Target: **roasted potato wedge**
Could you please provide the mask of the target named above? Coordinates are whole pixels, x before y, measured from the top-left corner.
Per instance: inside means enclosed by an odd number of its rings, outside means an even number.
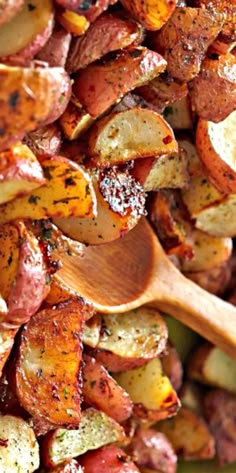
[[[24,4],[24,0],[2,0],[0,6],[0,26],[1,26],[11,20],[19,11],[23,6]]]
[[[196,133],[196,146],[207,176],[210,182],[222,193],[236,193],[236,167],[234,162],[236,150],[236,140],[234,131],[236,126],[236,111],[235,111],[219,123],[215,123],[201,119],[199,120]]]
[[[163,370],[165,374],[169,379],[173,387],[178,392],[182,384],[183,378],[183,367],[180,358],[176,349],[169,341],[166,351],[162,357],[161,359]]]
[[[31,132],[26,135],[23,142],[26,144],[37,157],[39,161],[49,156],[58,155],[61,147],[62,141],[61,136],[61,132],[57,124],[53,123],[41,128],[41,127],[36,130]]]
[[[101,330],[99,340],[95,352],[95,358],[109,370],[107,371],[116,372],[124,371],[144,364],[157,356],[165,350],[167,341],[167,329],[163,319],[157,310],[144,307],[121,314],[107,314],[101,315]]]
[[[168,419],[156,425],[157,430],[165,434],[171,443],[176,453],[181,458],[189,460],[207,459],[214,458],[215,454],[215,444],[214,439],[209,430],[204,420],[193,412],[185,407],[182,407],[173,419]]]
[[[104,471],[107,473],[140,473],[138,469],[131,459],[126,455],[124,451],[117,447],[112,445],[106,446],[92,452],[88,452],[80,458],[81,465],[86,473],[101,473]]]
[[[174,130],[183,130],[192,129],[194,124],[194,119],[190,103],[189,97],[188,95],[174,102],[169,106],[166,107],[164,111],[164,116],[166,120],[169,124]]]
[[[230,358],[230,357],[219,349],[206,342],[195,349],[188,361],[188,374],[189,378],[200,382],[204,384],[219,387],[227,390],[236,394],[236,367],[235,360]]]
[[[131,173],[141,184],[146,192],[155,191],[164,188],[183,188],[187,186],[189,181],[189,176],[187,166],[188,163],[186,157],[186,153],[181,150],[179,152],[161,156],[157,158],[153,157],[136,159],[133,166]]]
[[[20,195],[28,194],[38,187],[44,184],[45,180],[42,168],[35,156],[28,146],[18,143],[3,151],[0,152],[0,204],[11,201],[11,200]]]
[[[73,92],[87,112],[95,119],[104,112],[119,99],[129,91],[147,82],[165,70],[166,62],[159,54],[144,47],[134,47],[117,53],[115,58],[109,59],[87,66],[84,70],[78,71],[75,75],[75,81],[73,87]],[[96,76],[96,81],[93,80]]]
[[[88,405],[95,407],[108,415],[114,419],[120,424],[132,415],[133,404],[129,396],[117,383],[109,374],[105,368],[94,359],[84,354],[83,359],[84,363],[82,375],[83,377],[83,387],[82,391],[84,402]]]
[[[52,33],[45,46],[41,49],[37,55],[37,59],[48,63],[50,67],[65,67],[66,62],[71,42],[71,38],[72,38],[71,34],[57,24]]]
[[[128,393],[134,403],[134,414],[139,418],[154,422],[174,415],[178,412],[180,405],[179,399],[168,378],[164,375],[162,366],[159,358],[154,358],[153,360],[141,367],[115,374],[114,376],[117,381]]]
[[[132,3],[128,0],[121,0],[122,5],[126,8],[131,15],[148,30],[152,30],[153,31],[158,30],[165,24],[172,14],[176,6],[177,0],[170,2],[167,0],[148,0],[144,1],[140,0],[134,0]]]
[[[98,449],[98,448],[111,443],[122,443],[125,438],[124,430],[117,422],[109,417],[104,413],[92,408],[90,408],[82,412],[82,417],[79,425],[76,430],[57,429],[47,434],[42,443],[42,460],[46,467],[50,468],[62,463],[74,457],[77,457],[90,450]]]
[[[81,348],[82,329],[84,320],[84,303],[79,300],[73,299],[50,308],[42,310],[35,314],[22,331],[16,356],[15,365],[13,376],[16,394],[22,406],[33,416],[42,417],[57,426],[78,426],[81,419],[81,414],[80,410],[82,381],[81,376],[82,346]]]
[[[226,391],[218,389],[215,389],[206,394],[204,401],[204,414],[216,443],[216,451],[218,462],[221,466],[236,462],[236,424],[235,419],[232,415],[236,406],[236,396],[231,394]]]
[[[223,15],[215,10],[200,9],[187,7],[177,7],[170,18],[163,27],[160,32],[153,33],[152,44],[153,49],[158,51],[164,56],[167,61],[167,71],[172,77],[182,82],[187,82],[195,77],[199,73],[202,60],[209,46],[221,31],[223,23]]]
[[[82,68],[99,59],[106,54],[110,52],[125,48],[134,43],[138,42],[142,37],[142,29],[131,19],[126,18],[125,16],[118,13],[104,13],[98,17],[95,22],[91,24],[89,28],[81,38],[73,38],[66,64],[66,69],[69,73],[73,73]]]
[[[216,123],[226,119],[236,108],[236,57],[231,54],[221,55],[213,54],[207,57],[202,61],[200,73],[188,85],[191,102],[194,111],[203,119]]]
[[[70,102],[67,107],[65,111],[62,115],[59,120],[64,136],[69,140],[74,140],[78,138],[92,125],[94,121],[88,113],[81,107],[76,106],[73,102]]]
[[[0,206],[0,223],[4,223],[19,218],[42,219],[56,217],[68,217],[72,216],[83,217],[87,216],[92,217],[96,214],[96,198],[89,175],[77,164],[65,158],[57,156],[51,158],[47,158],[41,163],[46,181],[44,185],[40,187],[26,196],[16,198],[12,201]]]
[[[1,249],[0,254],[0,270],[1,274],[0,285],[0,290],[6,303],[7,311],[0,311],[0,325],[1,329],[10,329],[17,328],[28,321],[32,315],[36,312],[49,291],[49,286],[47,283],[48,271],[41,248],[37,239],[31,231],[25,225],[21,220],[12,224],[1,225],[0,230]]]
[[[4,416],[0,416],[0,436],[1,440],[0,447],[0,470],[5,473],[33,473],[39,466],[39,446],[37,442],[32,428],[21,418],[8,415]]]
[[[160,473],[176,473],[177,457],[170,442],[165,435],[153,429],[140,427],[136,431],[134,436],[129,444],[126,448],[126,451],[132,456],[139,467],[146,467],[151,469],[152,471]]]
[[[139,183],[126,171],[122,172],[116,168],[102,170],[93,176],[93,186],[95,191],[97,203],[97,216],[90,218],[54,218],[53,221],[68,237],[86,244],[97,245],[106,243],[117,239],[124,235],[134,227],[145,212],[144,208],[145,204],[145,193]]]
[[[33,0],[29,9],[27,1],[24,1],[21,9],[13,18],[1,27],[0,32],[0,54],[1,62],[8,61],[8,63],[19,63],[19,65],[23,65],[33,58],[44,45],[47,41],[52,32],[53,26],[53,4],[52,0]]]
[[[70,92],[70,80],[63,68],[22,68],[0,65],[0,81],[1,85],[0,94],[0,150],[7,148],[13,143],[19,141],[19,135],[22,137],[25,133],[33,130],[38,127],[44,122],[54,121],[65,110],[69,98],[67,97]]]
[[[178,151],[177,143],[172,130],[162,116],[151,110],[135,107],[135,108],[121,112],[112,113],[96,122],[91,129],[89,133],[88,144],[88,148],[92,163],[97,167],[108,167],[113,165],[122,164],[127,161],[141,157],[168,155]]]

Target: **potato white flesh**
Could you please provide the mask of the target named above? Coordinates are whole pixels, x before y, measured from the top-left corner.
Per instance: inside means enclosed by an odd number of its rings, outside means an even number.
[[[149,420],[159,420],[164,419],[173,415],[178,411],[180,404],[178,397],[169,380],[163,373],[161,362],[159,358],[155,358],[142,367],[115,374],[114,376],[117,381],[128,393],[134,403],[134,412],[138,417],[145,418]]]
[[[88,142],[89,152],[95,165],[99,167],[110,166],[123,163],[130,160],[140,157],[157,156],[165,154],[170,154],[179,150],[172,130],[162,116],[152,110],[137,107],[123,112],[113,113],[97,121],[91,129]]]
[[[0,205],[11,200],[20,195],[28,194],[34,189],[44,184],[45,180],[42,168],[33,152],[27,146],[20,143],[15,144],[5,151],[0,152]]]
[[[54,218],[53,221],[68,237],[85,244],[96,245],[103,244],[117,239],[123,236],[137,224],[140,218],[144,214],[145,194],[143,189],[128,172],[123,172],[113,168],[107,169],[96,174],[92,179],[93,187],[96,195],[97,205],[97,215],[92,218],[86,218],[86,215],[82,218]]]
[[[29,7],[29,2],[25,0],[23,8],[7,23],[0,28],[0,58],[14,54],[24,49],[28,45],[34,41],[38,35],[42,33],[49,23],[52,22],[53,16],[53,4],[52,0],[32,0]]]
[[[169,106],[166,107],[164,111],[164,116],[166,120],[174,130],[178,130],[191,129],[193,128],[193,115],[190,106],[189,98],[190,97],[186,96],[181,99],[176,101]]]
[[[236,191],[236,138],[235,134],[236,124],[236,111],[235,111],[222,121],[216,123],[200,119],[198,123],[196,135],[196,144],[200,158],[203,164],[209,179],[216,188],[221,192],[231,193]]]
[[[36,440],[33,429],[21,418],[8,415],[4,416],[0,415],[0,436],[1,440],[0,445],[0,471],[3,473],[33,473],[39,466],[39,446]]]
[[[236,394],[236,365],[235,360],[230,357],[218,348],[206,343],[197,348],[193,353],[189,360],[188,367],[188,375],[191,379],[202,382],[207,385],[213,385],[227,390]]]
[[[101,329],[101,319],[100,314],[96,314],[87,321],[84,325],[82,336],[83,345],[84,344],[92,348],[96,347],[99,342],[100,333]]]
[[[93,216],[96,211],[96,199],[92,185],[90,176],[77,164],[65,158],[55,156],[45,159],[42,163],[43,172],[46,180],[45,184],[38,188],[26,196],[19,197],[10,202],[3,204],[0,208],[0,223],[2,223],[19,218],[43,219],[53,217],[69,217],[73,215],[78,217]]]
[[[48,433],[43,442],[42,451],[43,463],[49,468],[57,465],[67,460],[78,456],[90,450],[95,450],[103,446],[111,443],[122,442],[125,438],[124,430],[117,422],[109,417],[104,413],[95,409],[91,408],[82,412],[82,418],[77,430],[56,429],[53,433]]]
[[[185,152],[188,165],[188,172],[191,177],[198,175],[202,173],[202,167],[198,153],[196,147],[192,141],[188,138],[184,138],[182,139],[178,139],[178,143],[181,149],[182,148]]]

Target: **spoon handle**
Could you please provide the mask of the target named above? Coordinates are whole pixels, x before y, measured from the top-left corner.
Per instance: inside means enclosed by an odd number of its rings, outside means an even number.
[[[162,274],[162,278],[156,277],[153,282],[153,286],[151,290],[152,300],[150,304],[171,315],[195,331],[227,353],[231,357],[236,358],[236,307],[209,293],[204,290],[190,280],[186,278],[168,261]]]

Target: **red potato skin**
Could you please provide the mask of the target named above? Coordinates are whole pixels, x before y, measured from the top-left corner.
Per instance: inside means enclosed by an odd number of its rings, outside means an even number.
[[[52,469],[48,470],[48,473],[84,473],[84,471],[77,461],[73,459],[68,462],[62,464]]]
[[[159,54],[145,48],[132,48],[129,50],[120,52],[115,59],[100,63],[91,64],[85,69],[76,73],[73,89],[75,95],[89,114],[94,118],[98,117],[120,98],[130,90],[144,82],[145,78],[149,79],[153,78],[160,73],[164,71],[166,64],[165,60]],[[93,80],[96,76],[96,82]]]
[[[5,151],[0,152],[0,183],[8,180],[15,179],[28,179],[32,182],[33,181],[40,185],[44,184],[45,180],[42,169],[39,163],[35,160],[30,160],[27,155],[27,162],[25,162],[25,158],[24,154],[20,156],[20,150],[17,154],[17,151],[14,146],[10,149],[6,149]]]
[[[60,154],[60,150],[62,142],[61,135],[61,131],[56,123],[52,123],[27,134],[24,139],[24,142],[31,150],[37,157],[38,159]]]
[[[24,0],[2,0],[0,6],[0,26],[6,23],[12,19],[18,12],[22,7],[24,3]]]
[[[89,349],[88,351],[90,355],[95,357],[95,359],[109,371],[113,373],[116,373],[136,368],[145,365],[151,359],[145,358],[124,358],[116,354],[106,350],[100,349]]]
[[[54,106],[46,119],[42,122],[41,122],[40,126],[43,127],[52,123],[56,121],[64,112],[68,104],[71,97],[72,90],[71,85],[71,81],[69,76],[65,71],[62,75],[60,82],[58,79],[58,86],[57,93],[55,97]]]
[[[84,473],[139,473],[139,471],[135,464],[131,461],[123,451],[117,447],[113,446],[107,446],[96,450],[96,451],[89,452],[84,455],[80,457],[80,463],[84,469]]]
[[[63,28],[61,26],[57,25],[54,29],[51,35],[48,40],[44,46],[37,55],[36,59],[47,62],[50,67],[65,67],[66,62],[70,46],[72,35]]]
[[[177,457],[173,449],[171,444],[165,435],[153,429],[146,429],[141,427],[136,432],[131,442],[126,449],[127,453],[134,458],[138,466],[146,467],[159,473],[176,473],[177,465]]]
[[[107,53],[124,48],[141,39],[142,34],[137,24],[133,21],[119,14],[104,13],[98,17],[83,36],[73,39],[69,53],[66,66],[66,70],[70,73],[76,72],[77,70],[85,67],[89,64],[99,59]]]

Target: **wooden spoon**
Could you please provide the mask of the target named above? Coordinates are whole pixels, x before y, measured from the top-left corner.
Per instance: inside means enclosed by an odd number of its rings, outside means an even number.
[[[165,254],[154,232],[146,220],[142,219],[140,223],[123,238],[114,242],[99,246],[91,246],[85,249],[84,257],[66,255],[62,257],[63,268],[57,273],[57,278],[76,292],[92,302],[98,311],[106,313],[124,312],[138,307],[146,303],[171,315],[197,332],[230,355],[236,358],[236,308],[229,304],[205,291],[182,275],[169,260]]]

